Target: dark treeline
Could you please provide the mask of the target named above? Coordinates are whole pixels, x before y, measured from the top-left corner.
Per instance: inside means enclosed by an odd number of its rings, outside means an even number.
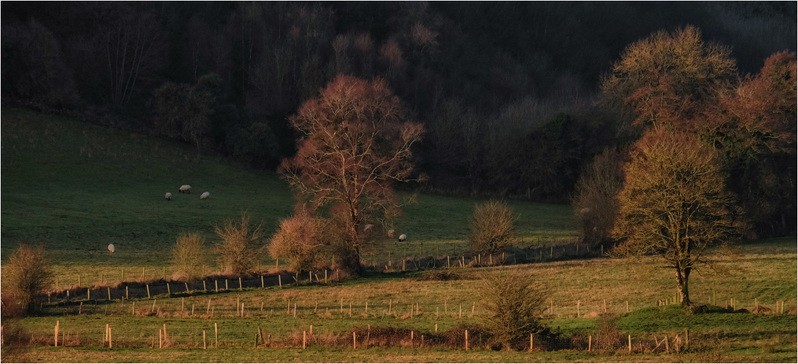
[[[138,3],[2,2],[2,97],[4,104],[21,104],[74,114],[91,121],[182,140],[202,149],[213,149],[261,168],[274,168],[283,157],[293,155],[295,139],[287,118],[338,74],[385,79],[415,119],[425,125],[427,133],[418,153],[418,168],[430,176],[425,188],[451,193],[488,194],[551,201],[567,201],[581,169],[604,148],[629,144],[636,137],[618,113],[595,105],[602,77],[628,44],[659,30],[670,30],[689,24],[701,29],[706,39],[731,46],[741,74],[757,73],[768,55],[784,49],[794,50],[796,42],[795,2],[676,3],[518,2],[440,2],[346,2],[312,3],[278,2],[150,2]]]

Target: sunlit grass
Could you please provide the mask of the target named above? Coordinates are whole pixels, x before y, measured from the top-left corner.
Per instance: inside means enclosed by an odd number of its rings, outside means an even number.
[[[417,280],[417,274],[387,274],[355,279],[332,285],[302,285],[175,298],[158,297],[156,301],[143,299],[83,306],[81,315],[76,315],[79,306],[45,308],[56,315],[23,319],[20,323],[35,336],[49,337],[56,319],[67,334],[81,338],[81,348],[67,348],[87,362],[111,354],[100,348],[105,322],[112,325],[119,344],[114,361],[147,360],[161,361],[160,350],[147,348],[157,342],[157,331],[165,323],[175,339],[175,347],[162,351],[177,354],[168,361],[201,360],[224,357],[224,361],[247,361],[253,358],[267,358],[271,361],[328,361],[347,351],[342,347],[314,347],[307,351],[297,350],[297,338],[312,325],[317,336],[345,336],[357,327],[398,327],[416,330],[419,334],[446,331],[464,323],[478,323],[488,315],[478,286],[480,277],[508,269],[517,269],[548,284],[553,311],[544,312],[544,323],[567,335],[596,335],[598,316],[605,313],[619,317],[618,329],[636,339],[651,341],[653,336],[677,335],[689,328],[694,351],[680,354],[640,353],[625,355],[586,353],[581,349],[539,353],[491,352],[479,347],[467,353],[448,348],[373,348],[352,354],[359,361],[505,361],[795,361],[796,315],[707,314],[687,315],[676,305],[657,306],[657,301],[670,298],[675,290],[672,274],[652,259],[593,259],[492,268],[455,268],[462,279],[449,281]],[[737,256],[718,259],[714,270],[702,270],[691,278],[691,294],[696,303],[708,303],[714,296],[720,306],[731,297],[738,301],[737,308],[753,309],[754,302],[775,309],[775,301],[785,301],[785,310],[794,312],[796,306],[795,253],[790,253],[796,241],[791,238],[760,245],[743,245]],[[201,351],[201,330],[212,331],[214,322],[218,324],[222,349],[215,353]],[[282,346],[288,345],[294,348],[258,348],[253,355],[254,337],[259,327]],[[54,358],[52,348],[35,346],[27,355],[38,358]],[[161,317],[144,316],[154,305]],[[238,304],[244,305],[244,318],[239,317]]]

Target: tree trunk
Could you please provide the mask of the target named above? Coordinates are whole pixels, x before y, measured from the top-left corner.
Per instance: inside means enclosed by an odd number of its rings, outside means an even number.
[[[677,291],[679,292],[681,305],[686,307],[692,305],[689,298],[688,281],[691,269],[689,267],[687,268],[677,267]]]

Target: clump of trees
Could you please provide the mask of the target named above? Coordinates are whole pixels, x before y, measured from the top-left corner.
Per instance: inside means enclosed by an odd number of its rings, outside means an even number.
[[[393,190],[394,183],[419,180],[413,176],[412,148],[422,137],[424,130],[420,124],[407,120],[400,101],[391,91],[384,80],[367,81],[349,76],[339,76],[322,90],[319,96],[304,103],[297,114],[291,118],[291,124],[301,135],[296,156],[283,161],[280,171],[295,192],[298,200],[306,204],[312,213],[324,216],[338,224],[340,234],[336,234],[338,262],[350,273],[360,273],[362,269],[360,261],[362,249],[368,242],[359,227],[366,224],[390,221],[399,214],[400,202]]]
[[[52,282],[52,268],[46,257],[44,246],[33,247],[22,243],[8,259],[3,269],[2,279],[3,287],[2,293],[3,309],[3,316],[18,316],[34,312],[36,308],[34,301],[34,296],[49,288]]]
[[[200,78],[195,85],[179,84],[168,82],[157,89],[155,93],[155,107],[157,115],[155,126],[162,135],[192,143],[197,149],[198,156],[201,151],[201,142],[209,132],[211,128],[211,120],[218,97],[221,79],[218,75],[208,74]]]
[[[794,216],[794,192],[795,166],[795,132],[796,102],[794,53],[780,52],[768,58],[759,74],[739,80],[735,62],[728,47],[704,42],[698,28],[688,26],[672,32],[661,31],[628,46],[602,85],[604,106],[621,110],[627,123],[625,129],[641,135],[631,148],[621,173],[617,172],[618,155],[614,162],[605,155],[595,158],[594,165],[605,164],[604,168],[587,170],[580,179],[574,200],[575,212],[583,221],[583,239],[590,241],[604,239],[608,232],[619,244],[614,252],[625,254],[658,254],[676,271],[677,287],[684,305],[690,305],[688,286],[690,273],[706,261],[711,247],[736,242],[744,233],[753,238],[759,234],[784,234],[795,226],[784,222],[787,216]],[[592,201],[602,201],[600,207],[608,211],[603,220],[590,215]]]
[[[470,224],[469,244],[472,251],[487,254],[495,254],[499,252],[503,249],[513,245],[515,241],[514,232],[517,216],[509,206],[504,202],[496,200],[491,200],[475,206],[473,215]]]

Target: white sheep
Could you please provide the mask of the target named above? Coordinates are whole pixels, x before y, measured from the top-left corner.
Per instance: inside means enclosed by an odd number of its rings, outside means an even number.
[[[402,234],[398,237],[398,241],[401,242],[402,242],[406,241],[407,237],[407,235],[403,233],[404,234]]]
[[[200,197],[201,201],[202,200],[209,198],[209,192],[205,191],[207,192],[202,193]]]
[[[107,246],[108,251],[112,254],[115,252],[115,247],[113,243],[112,243]]]
[[[167,200],[171,200],[172,198],[172,194],[170,192],[166,192],[168,193],[165,193],[164,198]]]
[[[391,229],[387,231],[387,234],[388,238],[393,238],[395,234],[395,230]]]
[[[183,185],[179,187],[179,192],[184,193],[190,193],[191,187],[190,185]]]

